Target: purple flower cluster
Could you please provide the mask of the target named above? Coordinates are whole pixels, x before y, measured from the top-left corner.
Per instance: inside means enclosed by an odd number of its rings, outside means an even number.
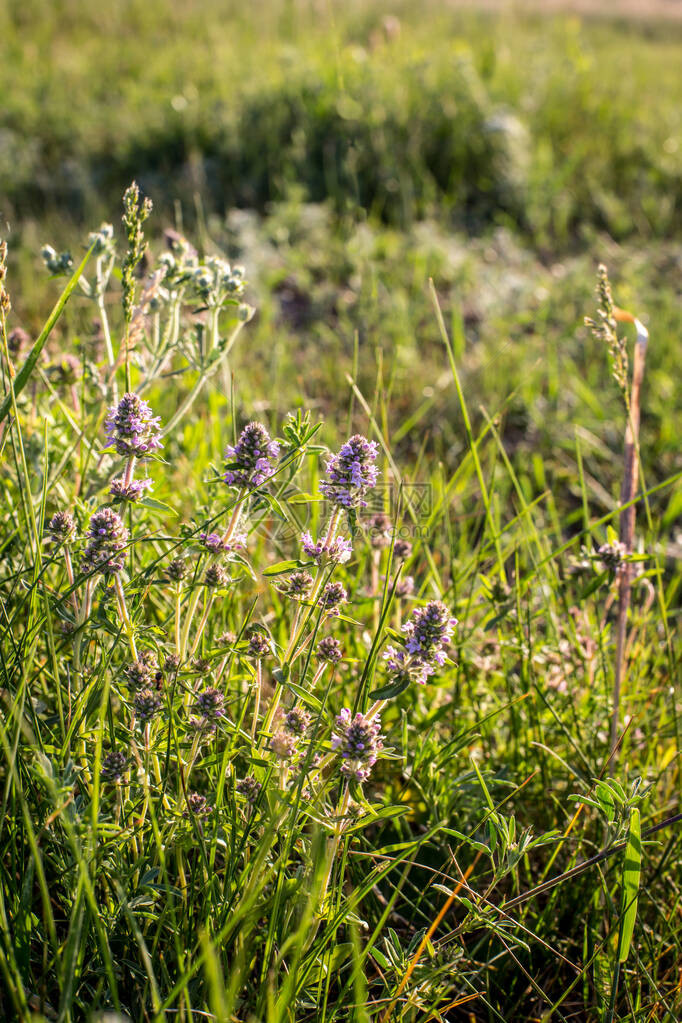
[[[215,732],[219,721],[225,716],[225,698],[222,692],[215,688],[210,687],[197,695],[193,710],[200,716],[192,719],[192,723],[206,731]]]
[[[211,564],[206,569],[204,576],[204,583],[210,589],[220,589],[225,587],[230,580],[227,572],[220,564]]]
[[[183,812],[183,816],[187,819],[191,817],[202,818],[209,816],[213,809],[206,798],[207,797],[195,792],[187,794],[187,804],[186,808]]]
[[[340,536],[334,538],[328,542],[324,540],[313,541],[312,537],[310,532],[303,532],[301,539],[302,547],[305,554],[315,562],[318,566],[324,562],[343,564],[351,558],[353,548],[351,540]]]
[[[242,779],[238,780],[236,784],[236,788],[237,792],[244,796],[248,804],[254,804],[258,798],[261,788],[261,784],[254,776],[247,776]]]
[[[441,667],[446,657],[443,647],[449,644],[457,622],[445,604],[439,601],[431,601],[423,608],[415,608],[410,619],[403,627],[406,638],[406,650]]]
[[[328,663],[335,664],[342,659],[343,653],[341,646],[338,640],[333,637],[324,637],[319,641],[316,651],[317,660],[321,663]]]
[[[155,656],[152,651],[141,651],[138,656],[137,660],[131,663],[124,668],[124,674],[127,684],[131,690],[140,690],[151,686],[157,671],[157,664]]]
[[[119,515],[110,508],[103,508],[96,512],[91,517],[87,534],[89,541],[83,553],[81,561],[81,570],[85,573],[99,572],[103,574],[113,574],[122,570],[125,560],[125,548],[129,539],[129,533]]]
[[[246,533],[234,533],[229,540],[225,540],[221,534],[214,532],[207,533],[203,531],[200,535],[201,546],[209,553],[215,555],[226,554],[238,548],[242,548],[246,546]]]
[[[342,447],[339,452],[328,460],[326,466],[327,479],[320,483],[320,491],[335,504],[346,509],[365,507],[367,503],[365,499],[368,493],[376,484],[379,472],[375,464],[378,452],[377,444],[360,435],[354,435]]]
[[[394,543],[393,552],[395,558],[402,559],[408,558],[412,552],[412,545],[410,541],[405,539],[396,539]]]
[[[383,748],[379,717],[369,720],[359,712],[352,718],[350,709],[344,708],[336,718],[331,741],[332,749],[338,752],[342,759],[340,770],[344,777],[361,782],[368,778],[380,752]]]
[[[159,693],[151,689],[145,689],[136,693],[134,700],[134,707],[138,719],[141,724],[148,724],[159,712],[163,706],[163,700]]]
[[[76,533],[76,523],[71,513],[59,511],[54,514],[47,524],[47,531],[54,544],[59,546],[71,543],[75,537]]]
[[[297,571],[282,579],[277,584],[277,588],[279,592],[295,600],[305,600],[310,593],[313,583],[313,579],[311,575],[304,571]]]
[[[121,781],[125,770],[127,766],[127,757],[122,751],[112,751],[105,755],[102,761],[100,773],[101,779],[106,782],[115,783]]]
[[[160,417],[153,417],[151,407],[135,393],[129,392],[122,397],[117,406],[112,406],[105,421],[108,442],[107,447],[114,447],[119,455],[140,458],[151,454],[162,447],[160,436]]]
[[[367,530],[370,544],[373,549],[378,550],[390,546],[392,537],[392,523],[389,517],[384,513],[378,513],[371,516],[367,525]]]
[[[309,728],[311,720],[310,714],[303,707],[297,706],[291,709],[285,714],[284,719],[285,729],[294,736],[303,736]]]
[[[236,445],[227,447],[225,457],[225,470],[223,478],[226,484],[243,488],[257,488],[273,475],[275,470],[271,463],[279,454],[279,443],[271,439],[267,430],[263,424],[251,421],[242,431]]]
[[[395,592],[396,597],[400,598],[404,598],[413,594],[415,586],[413,576],[408,575],[401,578],[396,585]]]
[[[348,598],[347,592],[342,584],[338,582],[331,582],[324,587],[320,599],[321,606],[330,614],[339,614],[339,609],[341,604],[347,602]]]
[[[297,741],[296,736],[283,729],[278,729],[273,735],[270,741],[270,747],[277,757],[283,760],[291,760],[294,756],[297,750]]]
[[[188,569],[187,563],[183,557],[176,557],[169,562],[166,573],[170,581],[179,582],[186,576]]]
[[[387,648],[384,655],[388,672],[396,681],[407,684],[412,681],[422,684],[445,662],[446,654],[444,647],[449,644],[457,619],[451,616],[449,609],[441,601],[431,601],[423,608],[416,608],[408,621],[402,626],[406,637],[405,648],[399,650],[392,646]]]
[[[271,645],[267,636],[262,631],[254,631],[249,639],[246,654],[247,656],[256,660],[261,660],[272,653]]]
[[[146,491],[152,488],[153,482],[149,477],[138,480],[134,479],[127,481],[125,476],[112,481],[109,492],[112,502],[126,502],[135,503],[143,497]]]

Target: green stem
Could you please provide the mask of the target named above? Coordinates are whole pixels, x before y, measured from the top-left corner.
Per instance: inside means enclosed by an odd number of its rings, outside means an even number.
[[[131,620],[128,613],[123,588],[118,573],[114,573],[114,584],[119,608],[123,622],[132,657],[136,661],[138,657]]]

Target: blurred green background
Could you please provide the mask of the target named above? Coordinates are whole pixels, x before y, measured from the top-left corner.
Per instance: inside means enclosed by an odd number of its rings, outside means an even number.
[[[618,491],[623,413],[606,352],[597,350],[581,322],[593,309],[594,269],[601,259],[608,264],[618,302],[644,318],[653,333],[644,395],[643,456],[654,483],[679,468],[679,303],[681,198],[682,20],[624,16],[574,13],[569,7],[549,17],[512,6],[372,0],[267,0],[251,5],[224,0],[113,0],[100,6],[78,0],[10,0],[0,7],[0,208],[10,242],[15,321],[35,332],[59,286],[47,285],[38,252],[44,241],[80,252],[89,230],[105,219],[120,227],[120,195],[133,176],[155,203],[150,235],[171,225],[184,231],[205,251],[222,250],[245,265],[257,314],[233,363],[240,408],[275,418],[299,403],[320,411],[343,433],[350,391],[344,374],[355,374],[363,393],[383,395],[387,430],[401,459],[416,459],[423,447],[455,466],[465,446],[459,410],[451,388],[426,283],[433,277],[452,337],[476,428],[484,422],[482,408],[499,417],[507,448],[535,492],[552,483],[576,509],[576,429],[597,509],[612,508]],[[88,332],[74,304],[52,348],[88,344]],[[660,508],[673,526],[675,503]]]

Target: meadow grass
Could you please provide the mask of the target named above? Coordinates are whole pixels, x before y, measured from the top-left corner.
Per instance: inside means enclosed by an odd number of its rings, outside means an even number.
[[[282,420],[269,400],[257,409],[279,448],[240,432],[257,403],[242,393],[238,353],[247,347],[253,309],[245,304],[242,272],[215,255],[201,257],[178,235],[166,253],[143,254],[142,208],[128,192],[126,241],[105,227],[89,236],[85,258],[69,282],[68,333],[82,342],[48,364],[21,351],[4,290],[3,559],[2,1005],[7,1018],[75,1020],[97,1018],[270,1020],[399,1019],[674,1019],[678,1015],[679,711],[675,686],[679,582],[668,510],[679,500],[679,474],[653,480],[643,464],[635,548],[627,563],[634,576],[616,747],[610,743],[617,587],[624,562],[614,538],[620,512],[616,496],[603,514],[587,474],[580,422],[574,424],[575,509],[550,476],[554,466],[496,417],[470,414],[457,354],[434,287],[429,288],[433,336],[462,424],[462,450],[439,461],[425,441],[403,462],[381,364],[372,391],[357,379],[357,353],[346,360],[347,417],[330,428],[302,409]],[[409,652],[419,617],[435,600],[459,619],[445,661]],[[350,478],[322,455],[356,430],[373,439]],[[300,546],[305,529],[328,547],[336,532],[352,538],[351,560]],[[43,257],[56,278],[72,273],[72,260],[48,248]],[[341,660],[320,661],[314,652],[326,636],[339,640]],[[120,398],[131,387],[144,394],[161,423],[137,399]],[[59,328],[58,308],[32,350]],[[326,609],[327,586],[337,587],[338,613]],[[116,395],[136,412],[106,413]],[[350,513],[333,503],[339,492],[352,495]],[[622,436],[625,406],[612,427]],[[597,338],[608,371],[610,350]]]
[[[266,4],[116,0],[97,10],[79,0],[25,1],[0,8],[0,153],[7,276],[2,278],[0,765],[0,1015],[23,1020],[415,1021],[676,1021],[680,1016],[679,828],[680,398],[673,371],[679,359],[679,26],[616,20],[473,14],[435,3]],[[582,324],[595,318],[597,262],[608,263],[617,304],[641,317],[651,333],[643,385],[634,545],[618,548],[628,391],[613,379],[615,342]],[[363,468],[369,506],[334,515],[326,460],[356,433],[378,446]],[[410,661],[411,624],[435,600],[458,619],[444,664]],[[280,445],[265,451],[262,480],[240,479],[253,419]],[[618,707],[613,703],[624,570],[633,578]],[[133,174],[156,205],[148,220],[130,191],[123,229],[115,203]],[[136,432],[117,403],[132,389],[151,405]],[[350,560],[311,549],[335,533],[353,540]],[[331,615],[321,595],[326,584],[342,586],[349,600]],[[353,758],[344,710],[365,717]],[[632,357],[633,328],[616,326]],[[139,461],[125,444],[151,442]]]

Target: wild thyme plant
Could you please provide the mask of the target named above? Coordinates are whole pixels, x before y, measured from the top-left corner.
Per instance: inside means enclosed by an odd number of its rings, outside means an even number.
[[[11,1016],[75,1021],[113,1010],[136,1021],[194,1018],[333,1021],[361,1009],[362,1020],[447,1018],[453,1006],[492,1003],[484,984],[507,958],[529,976],[532,899],[603,864],[594,899],[602,892],[608,863],[625,863],[610,888],[604,933],[590,933],[600,964],[627,961],[638,889],[639,783],[621,787],[579,749],[579,807],[617,807],[599,853],[576,864],[573,846],[558,863],[578,816],[564,829],[525,826],[518,794],[542,771],[541,785],[549,779],[547,743],[564,735],[556,711],[540,716],[549,689],[561,701],[580,670],[597,672],[597,647],[575,606],[563,619],[553,611],[540,638],[525,622],[540,617],[547,587],[534,588],[534,574],[508,587],[494,508],[488,508],[481,550],[500,558],[494,584],[474,567],[464,579],[446,567],[446,546],[432,550],[398,533],[399,513],[388,515],[379,460],[387,442],[370,416],[372,439],[356,432],[331,454],[321,444],[324,427],[304,411],[262,422],[222,398],[200,427],[220,437],[220,464],[202,463],[181,489],[174,464],[186,439],[179,430],[250,318],[244,273],[216,254],[201,258],[185,237],[169,231],[166,249],[140,272],[146,207],[136,191],[126,197],[127,250],[121,268],[124,311],[110,300],[120,262],[113,230],[104,225],[90,236],[82,263],[48,251],[48,270],[70,275],[65,298],[77,288],[99,322],[90,342],[81,341],[79,390],[50,405],[12,362],[28,343],[8,340],[5,248],[0,249],[0,307],[8,418],[3,439],[11,449],[17,481],[6,488],[28,544],[7,543],[0,721],[4,790],[0,969]],[[526,712],[531,756],[513,759]],[[40,357],[56,319],[30,348],[24,367]],[[505,717],[506,746],[498,756],[495,730]],[[616,572],[617,552],[603,548],[599,556]]]

